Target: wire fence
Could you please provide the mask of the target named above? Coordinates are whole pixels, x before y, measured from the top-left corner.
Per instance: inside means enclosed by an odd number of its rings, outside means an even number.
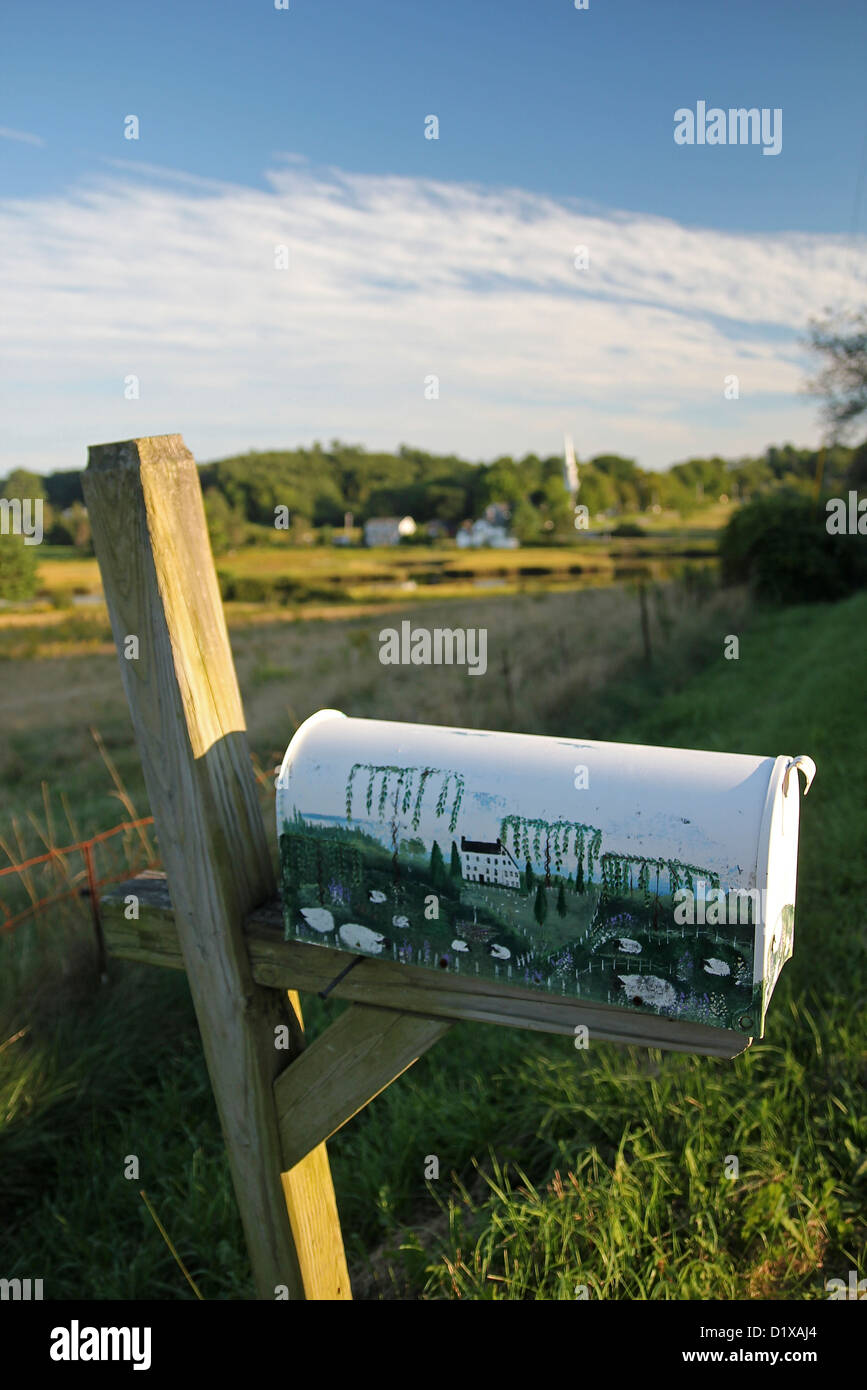
[[[0,935],[11,932],[19,925],[48,907],[71,898],[88,896],[97,944],[99,971],[104,976],[106,967],[106,951],[99,906],[99,889],[105,885],[123,880],[142,870],[156,867],[158,860],[154,849],[145,833],[145,828],[154,824],[153,816],[123,822],[88,839],[63,847],[52,847],[45,853],[0,870],[0,892],[3,892],[3,881],[13,876],[30,898],[29,906],[15,913],[0,896]],[[127,861],[122,869],[97,875],[96,848],[105,845],[117,835],[138,830],[145,862],[134,869]],[[40,897],[36,883],[40,870],[65,885]],[[70,856],[81,855],[83,863],[77,871],[71,871]]]

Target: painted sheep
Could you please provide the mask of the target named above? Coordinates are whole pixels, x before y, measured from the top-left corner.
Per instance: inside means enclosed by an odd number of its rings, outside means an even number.
[[[677,1003],[677,991],[671,983],[653,975],[617,975],[631,1001],[663,1010],[673,1010]]]
[[[391,942],[380,933],[356,923],[346,923],[339,928],[339,936],[342,943],[351,949],[364,953],[378,955],[386,948],[390,948]]]
[[[323,908],[301,908],[300,913],[306,925],[313,930],[323,934],[332,932],[335,928],[335,921],[331,912]]]

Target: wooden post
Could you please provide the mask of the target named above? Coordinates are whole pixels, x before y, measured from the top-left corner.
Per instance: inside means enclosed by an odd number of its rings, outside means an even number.
[[[273,873],[246,740],[244,718],[207,531],[200,484],[194,460],[178,434],[91,447],[83,484],[108,607],[174,910],[175,921],[225,1139],[235,1189],[259,1297],[272,1300],[284,1286],[290,1298],[351,1298],[338,1216],[324,1143],[318,1146],[281,1181],[281,1145],[273,1086],[279,1071],[303,1046],[303,1028],[285,993],[260,987],[253,980],[242,930],[245,915],[275,895]],[[275,1026],[287,1023],[294,1046],[289,1052],[275,1049]]]

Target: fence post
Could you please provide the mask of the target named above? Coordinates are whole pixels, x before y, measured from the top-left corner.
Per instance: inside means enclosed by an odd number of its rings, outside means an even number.
[[[100,911],[99,895],[93,860],[93,849],[92,842],[85,842],[82,847],[88,882],[88,895],[90,899],[91,912],[96,938],[98,971],[102,984],[107,981],[106,949]]]
[[[273,1300],[284,1287],[290,1298],[351,1298],[328,1158],[322,1144],[281,1181],[281,1148],[273,1084],[294,1053],[275,1049],[275,1026],[286,1023],[296,1052],[304,1046],[300,1022],[286,995],[254,983],[242,931],[245,915],[276,893],[273,874],[246,738],[243,713],[207,531],[198,472],[181,436],[169,435],[91,447],[83,484],[108,607],[207,1064],[225,1138],[234,1185],[259,1297]]]

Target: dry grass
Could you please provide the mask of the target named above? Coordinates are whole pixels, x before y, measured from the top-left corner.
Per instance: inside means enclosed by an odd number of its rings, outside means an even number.
[[[634,663],[642,650],[637,596],[614,587],[561,594],[500,596],[400,607],[377,605],[357,616],[297,621],[282,612],[229,613],[231,639],[250,728],[257,744],[274,738],[318,708],[333,705],[353,714],[434,722],[539,730],[549,727],[552,711],[575,705],[575,732],[592,733],[581,725],[582,698]],[[43,629],[15,628],[16,649],[7,648],[0,691],[0,720],[7,731],[38,731],[50,741],[55,737],[77,738],[75,731],[127,719],[117,658],[107,632],[105,614],[58,613],[73,638],[71,645],[61,641],[63,623],[51,624],[51,642]],[[425,626],[486,628],[488,673],[473,678],[461,667],[383,667],[378,661],[380,631],[407,618]],[[677,660],[703,631],[718,633],[720,643],[744,609],[744,596],[730,591],[708,595],[700,605],[684,585],[659,586],[651,596],[651,632],[660,660]],[[77,651],[74,634],[83,631],[84,651]],[[0,783],[5,774],[0,750]]]
[[[40,588],[49,593],[68,591],[84,594],[93,594],[101,592],[102,587],[98,564],[95,558],[76,556],[68,558],[51,558],[43,560],[39,565],[38,576]]]
[[[272,738],[280,752],[292,727],[320,707],[336,707],[350,715],[485,728],[593,735],[599,727],[600,696],[605,687],[641,662],[642,646],[637,596],[615,588],[569,593],[435,605],[344,622],[239,629],[231,637],[249,725],[261,743]],[[658,606],[651,600],[651,631],[657,664],[665,664],[670,680],[673,666],[681,665],[685,679],[693,668],[695,642],[718,639],[720,655],[725,634],[734,630],[745,608],[745,596],[736,593],[712,594],[699,603],[679,585],[658,590]],[[485,676],[470,676],[464,667],[381,666],[379,632],[406,617],[424,627],[481,627],[487,630],[487,670]],[[573,711],[564,726],[563,710]]]

